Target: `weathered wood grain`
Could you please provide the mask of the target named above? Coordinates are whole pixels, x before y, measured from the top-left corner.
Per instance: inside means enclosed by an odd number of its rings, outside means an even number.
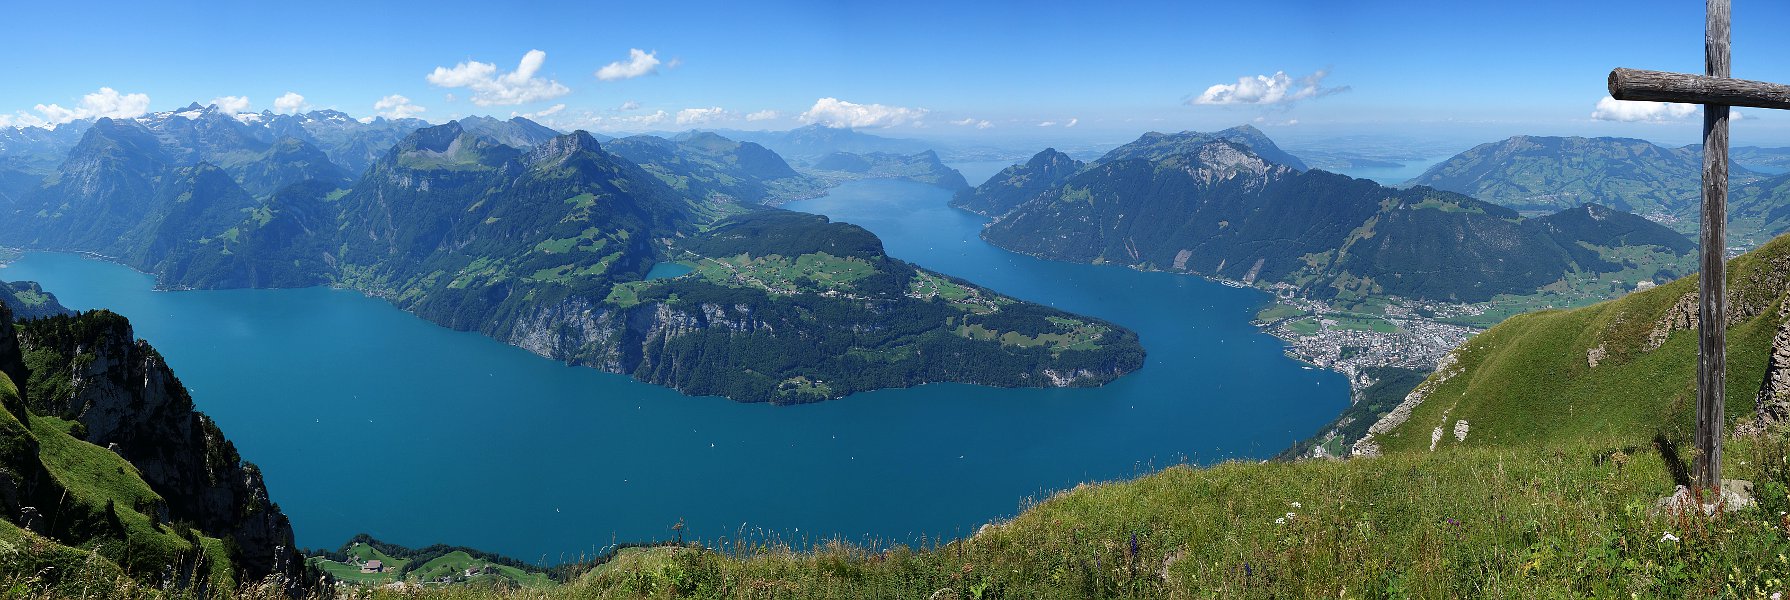
[[[1611,71],[1608,81],[1609,94],[1619,100],[1672,102],[1776,109],[1790,109],[1790,85],[1713,76],[1618,68]]]
[[[1728,187],[1729,106],[1709,99],[1704,101],[1703,189],[1700,245],[1701,249],[1698,394],[1695,467],[1696,484],[1703,489],[1721,490],[1720,478],[1725,398],[1725,337],[1727,297],[1725,281],[1725,247],[1726,203]],[[1730,76],[1730,0],[1707,0],[1706,69],[1708,77],[1720,81]]]

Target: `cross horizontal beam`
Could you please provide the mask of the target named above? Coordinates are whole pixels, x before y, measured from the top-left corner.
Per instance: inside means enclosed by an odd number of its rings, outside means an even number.
[[[1672,102],[1777,109],[1790,109],[1790,85],[1722,77],[1622,68],[1612,69],[1608,79],[1608,89],[1612,97],[1618,100]]]

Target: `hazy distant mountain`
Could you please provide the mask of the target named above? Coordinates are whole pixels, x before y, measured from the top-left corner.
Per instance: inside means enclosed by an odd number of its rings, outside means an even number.
[[[857,154],[880,153],[910,155],[934,149],[932,144],[918,140],[889,138],[846,128],[837,128],[814,124],[787,131],[748,131],[726,130],[717,132],[730,138],[758,143],[801,165],[806,165],[830,154],[841,152]]]
[[[1401,190],[1322,171],[1303,172],[1262,158],[1243,144],[1223,139],[1165,145],[1160,137],[1147,136],[1136,145],[1151,152],[1116,153],[1017,206],[985,230],[983,237],[1006,248],[1042,257],[1080,262],[1112,263],[1241,279],[1286,282],[1315,297],[1389,294],[1422,299],[1479,301],[1500,293],[1527,293],[1577,272],[1607,273],[1642,267],[1633,256],[1651,256],[1649,264],[1684,266],[1692,246],[1684,236],[1639,217],[1597,206],[1579,207],[1542,219],[1521,219],[1514,211],[1457,194],[1425,188]],[[1642,274],[1660,282],[1677,275],[1676,268]],[[1609,252],[1619,246],[1634,255],[1618,260]]]
[[[133,121],[101,118],[89,128],[58,169],[43,185],[14,200],[7,218],[0,219],[0,231],[13,244],[47,248],[116,248],[119,238],[142,220],[149,210],[162,175],[176,165],[152,132]]]
[[[975,189],[958,192],[951,202],[952,206],[991,217],[998,216],[1050,189],[1082,170],[1086,164],[1052,148],[1048,148],[1032,157],[1028,162],[1006,168]]]
[[[1790,148],[1782,147],[1747,147],[1730,148],[1730,156],[1733,163],[1749,169],[1762,170],[1771,173],[1782,173],[1790,170]],[[1694,152],[1701,153],[1701,145],[1685,146]]]
[[[689,132],[672,139],[643,135],[617,139],[603,144],[606,149],[639,165],[676,190],[701,198],[730,200],[753,204],[776,203],[819,195],[823,189],[821,183],[793,169],[777,154],[755,143],[735,141],[713,133]]]
[[[1729,197],[1729,235],[1730,246],[1750,247],[1765,243],[1774,237],[1790,231],[1790,173],[1759,180],[1731,183]],[[1695,216],[1688,216],[1683,220],[1694,227],[1697,222]]]
[[[1282,150],[1269,138],[1259,130],[1248,124],[1210,133],[1185,131],[1172,134],[1149,132],[1132,142],[1110,151],[1094,162],[1103,163],[1131,159],[1158,160],[1168,156],[1188,153],[1214,140],[1225,140],[1237,143],[1249,149],[1256,155],[1271,162],[1289,167],[1298,171],[1308,170],[1306,164],[1298,158]]]
[[[1588,203],[1601,204],[1663,220],[1680,217],[1679,231],[1695,231],[1695,220],[1685,224],[1681,217],[1693,216],[1700,194],[1701,156],[1695,147],[1667,148],[1639,139],[1519,136],[1499,142],[1482,144],[1434,166],[1409,183],[1467,194],[1492,203],[1527,211],[1552,211]],[[1731,181],[1738,185],[1759,179],[1759,175],[1736,166],[1731,169]]]
[[[337,186],[347,186],[353,179],[346,170],[329,161],[325,153],[309,143],[297,138],[286,137],[277,141],[261,154],[237,169],[237,178],[244,189],[257,196],[266,196],[292,184],[312,180],[322,181]]]
[[[475,135],[482,136],[511,147],[525,149],[562,135],[557,131],[522,117],[514,117],[506,121],[484,116],[472,116],[456,120],[464,130]]]
[[[1192,152],[1211,141],[1224,140],[1238,144],[1264,159],[1300,171],[1306,170],[1305,164],[1298,158],[1281,150],[1270,138],[1252,126],[1245,125],[1210,133],[1185,131],[1173,134],[1150,132],[1131,142],[1109,151],[1090,163],[1085,163],[1052,148],[1040,152],[1025,163],[1009,167],[974,189],[961,192],[951,201],[953,206],[991,217],[999,216],[1046,191],[1084,170],[1103,163],[1135,159],[1154,161],[1170,156]]]
[[[52,172],[74,146],[78,143],[93,122],[88,120],[79,120],[51,127],[0,127],[0,193],[6,193],[10,189],[5,179],[5,172],[10,171],[42,178]]]
[[[282,137],[291,137],[303,140],[322,150],[329,159],[356,177],[400,140],[412,132],[430,124],[419,119],[390,119],[376,117],[364,122],[336,110],[317,110],[300,114],[277,114],[267,111],[235,115],[236,119],[244,124],[250,133],[265,142],[271,143]]]
[[[926,150],[908,155],[879,152],[862,153],[836,152],[821,157],[805,170],[809,173],[832,182],[859,179],[898,179],[934,185],[955,193],[971,189],[962,174],[943,163],[935,151]]]

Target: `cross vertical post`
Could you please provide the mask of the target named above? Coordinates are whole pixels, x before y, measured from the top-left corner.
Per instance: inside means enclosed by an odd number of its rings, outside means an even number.
[[[1698,75],[1620,68],[1611,70],[1607,87],[1615,100],[1702,104],[1704,123],[1701,217],[1700,221],[1699,344],[1697,423],[1695,434],[1695,484],[1701,489],[1719,489],[1725,398],[1725,335],[1727,300],[1725,281],[1725,238],[1730,109],[1735,106],[1790,110],[1790,85],[1731,78],[1730,41],[1730,0],[1707,0],[1705,50],[1706,74]]]
[[[1725,279],[1725,247],[1726,203],[1728,187],[1729,105],[1705,103],[1703,107],[1703,137],[1702,196],[1700,233],[1699,322],[1699,353],[1697,417],[1695,436],[1695,475],[1697,487],[1719,490],[1725,399],[1725,333],[1727,298]],[[1731,76],[1730,39],[1730,0],[1707,0],[1705,49],[1706,53],[1706,76],[1726,79]]]

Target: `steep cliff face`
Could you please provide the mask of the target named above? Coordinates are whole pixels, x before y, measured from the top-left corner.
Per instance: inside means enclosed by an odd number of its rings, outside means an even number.
[[[18,344],[30,373],[26,402],[34,413],[79,422],[85,430],[85,442],[110,449],[136,467],[144,481],[165,500],[168,519],[192,522],[200,531],[234,541],[239,553],[233,558],[242,581],[258,581],[277,574],[296,582],[302,566],[295,554],[290,523],[271,500],[257,468],[245,462],[210,418],[195,410],[190,396],[159,353],[135,336],[127,320],[105,310],[73,316],[58,316],[22,323],[18,329]]]
[[[4,299],[0,299],[0,372],[13,382],[25,382],[27,373],[23,361],[23,356],[19,349],[13,324],[14,314],[11,308]]]

